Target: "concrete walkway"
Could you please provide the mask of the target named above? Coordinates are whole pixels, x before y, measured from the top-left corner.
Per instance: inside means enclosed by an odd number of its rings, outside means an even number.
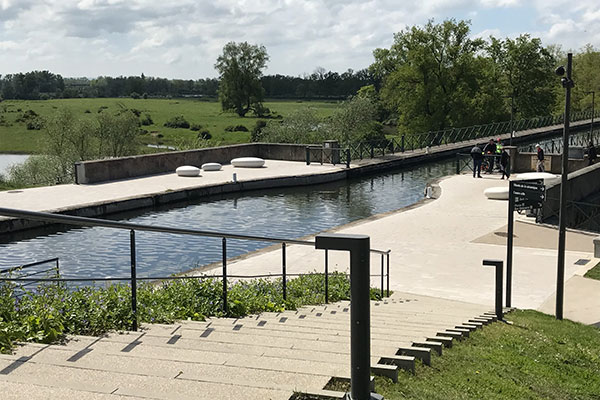
[[[469,175],[454,175],[440,181],[441,195],[439,199],[414,207],[341,227],[337,233],[366,234],[371,237],[371,246],[380,249],[391,249],[390,287],[394,290],[482,304],[493,305],[494,287],[494,270],[482,266],[482,259],[506,259],[506,244],[507,202],[488,200],[483,194],[484,188],[509,185],[496,175],[486,176],[482,179],[474,179]],[[517,224],[513,266],[513,307],[537,309],[555,292],[557,253],[554,249],[557,242],[556,230],[524,222]],[[281,273],[281,251],[276,249],[267,251],[229,263],[229,271],[233,274]],[[590,259],[593,255],[593,236],[569,232],[567,236],[566,280],[577,272],[595,265],[599,260],[593,260],[583,267],[574,264],[581,259]],[[287,246],[287,273],[297,273],[323,270],[323,252],[302,246]],[[348,271],[348,255],[343,253],[329,252],[330,269]],[[380,257],[375,255],[371,258],[372,274],[379,274]],[[372,285],[379,286],[380,278],[373,276]]]

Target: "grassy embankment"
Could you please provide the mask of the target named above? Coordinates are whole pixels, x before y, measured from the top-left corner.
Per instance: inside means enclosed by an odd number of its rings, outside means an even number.
[[[511,312],[507,317],[514,324],[495,323],[473,333],[469,339],[457,343],[450,349],[444,349],[443,357],[433,356],[431,368],[418,363],[415,375],[401,371],[398,383],[392,383],[389,379],[376,377],[376,389],[387,400],[410,399],[428,400],[469,399],[600,399],[600,329],[566,320],[558,321],[553,317],[533,310]]]
[[[600,280],[600,263],[598,264],[589,270],[588,270],[584,276],[584,277],[597,280]]]
[[[118,109],[122,105],[127,108],[140,110],[142,116],[149,113],[154,124],[142,127],[150,132],[139,137],[141,145],[153,144],[175,145],[182,139],[195,139],[198,133],[189,129],[168,128],[163,125],[170,118],[181,115],[191,124],[197,124],[208,130],[216,143],[225,144],[245,143],[250,141],[250,132],[259,118],[252,116],[242,118],[233,113],[222,112],[220,104],[214,100],[210,101],[193,99],[142,99],[120,98],[97,98],[93,99],[66,99],[27,101],[5,100],[0,103],[0,120],[4,117],[5,123],[0,125],[0,153],[35,153],[41,151],[40,130],[27,130],[24,122],[15,122],[26,110],[32,110],[43,117],[51,115],[53,111],[61,107],[71,109],[76,116],[92,117],[104,106],[109,111]],[[338,104],[334,102],[269,101],[264,104],[272,111],[284,117],[296,110],[308,107],[315,108],[321,116],[331,115]],[[226,132],[226,126],[245,125],[249,132]]]

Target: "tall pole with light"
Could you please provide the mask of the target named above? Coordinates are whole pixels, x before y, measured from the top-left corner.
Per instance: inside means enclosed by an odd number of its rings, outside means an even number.
[[[591,118],[590,131],[588,139],[588,143],[591,142],[593,133],[594,118],[595,108],[595,91],[588,91],[583,93],[588,94],[592,94],[592,113]]]
[[[566,78],[565,75],[565,70],[564,66],[559,66],[555,71],[557,75],[562,77],[561,80],[562,85],[565,89],[565,108],[564,117],[563,140],[562,167],[559,214],[559,233],[558,252],[557,275],[556,306],[556,318],[562,321],[563,317],[564,291],[565,260],[566,218],[566,211],[568,172],[569,136],[570,114],[571,89],[575,86],[572,77],[572,53],[568,53],[567,58]]]
[[[514,113],[515,109],[514,102],[514,93],[510,95],[511,101],[511,111],[510,130],[510,146],[514,145],[513,144],[514,128],[513,123],[514,125]]]

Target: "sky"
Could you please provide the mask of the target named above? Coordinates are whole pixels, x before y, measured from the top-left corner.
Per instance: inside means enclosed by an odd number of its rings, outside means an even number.
[[[471,34],[475,37],[515,37],[524,33],[541,38],[544,45],[560,45],[563,50],[577,51],[587,44],[600,48],[600,0],[538,0],[528,1],[506,0],[272,0],[0,0],[0,75],[35,70],[48,70],[66,77],[81,77],[146,75],[174,79],[198,79],[218,76],[213,66],[225,43],[232,41],[264,45],[270,55],[265,73],[298,76],[312,73],[318,67],[337,72],[367,68],[373,61],[372,50],[391,46],[393,34],[413,25],[422,25],[433,18],[437,23],[449,18],[471,21]]]

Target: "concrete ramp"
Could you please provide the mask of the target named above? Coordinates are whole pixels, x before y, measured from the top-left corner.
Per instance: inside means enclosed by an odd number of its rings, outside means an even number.
[[[172,325],[144,324],[139,332],[113,333],[100,337],[70,336],[64,345],[27,344],[18,347],[13,355],[0,355],[0,387],[4,399],[45,399],[50,398],[73,399],[117,399],[121,397],[155,399],[273,399],[288,400],[294,392],[323,393],[323,389],[332,377],[348,379],[350,375],[350,302],[340,302],[335,304],[304,307],[296,311],[255,315],[237,319],[230,318],[212,319],[203,322],[183,321]],[[371,333],[372,373],[396,378],[399,368],[414,371],[415,360],[420,360],[427,365],[431,364],[431,351],[442,353],[442,346],[449,347],[453,340],[460,340],[494,318],[483,315],[490,307],[475,304],[396,292],[392,297],[371,305]]]

